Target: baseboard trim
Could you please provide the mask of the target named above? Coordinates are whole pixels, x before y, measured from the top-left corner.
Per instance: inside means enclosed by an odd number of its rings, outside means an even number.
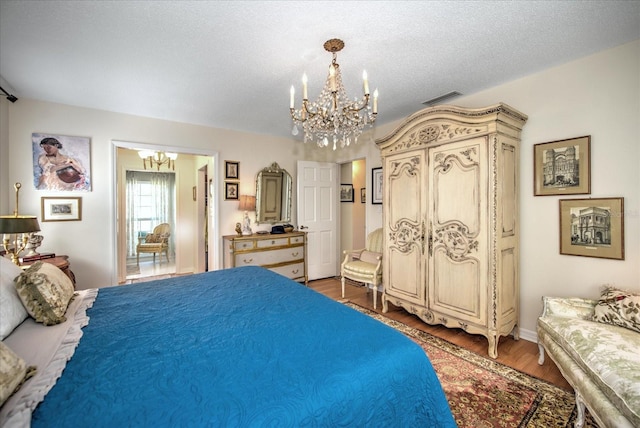
[[[524,329],[520,329],[520,339],[526,340],[531,342],[536,343],[538,342],[537,338],[537,334],[535,331]]]

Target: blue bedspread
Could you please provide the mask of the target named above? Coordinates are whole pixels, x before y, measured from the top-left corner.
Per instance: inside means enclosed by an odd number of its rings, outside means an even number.
[[[158,281],[101,289],[92,308],[88,310],[90,321],[74,355],[56,384],[33,414],[32,426],[89,427],[143,426],[148,427],[181,426],[274,426],[456,427],[437,377],[423,350],[408,338],[385,325],[286,278],[259,267],[243,267]]]

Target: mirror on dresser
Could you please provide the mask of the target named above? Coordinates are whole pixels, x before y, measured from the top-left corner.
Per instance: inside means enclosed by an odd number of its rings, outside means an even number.
[[[292,178],[290,174],[275,162],[263,169],[258,174],[256,180],[256,223],[271,223],[271,224],[291,221]]]

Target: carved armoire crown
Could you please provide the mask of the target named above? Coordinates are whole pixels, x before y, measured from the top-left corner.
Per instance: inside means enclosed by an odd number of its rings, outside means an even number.
[[[482,334],[488,338],[490,356],[496,358],[499,337],[512,333],[518,340],[519,298],[519,180],[518,173],[520,132],[528,117],[503,103],[479,109],[470,109],[446,105],[427,108],[410,116],[389,135],[376,141],[381,151],[383,167],[383,223],[385,234],[385,250],[383,258],[383,312],[387,311],[389,302],[418,316],[427,323],[460,328],[472,334]]]

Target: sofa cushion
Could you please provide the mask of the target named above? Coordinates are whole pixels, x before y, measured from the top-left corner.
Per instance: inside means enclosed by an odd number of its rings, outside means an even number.
[[[590,377],[591,381],[595,383],[613,404],[631,421],[640,426],[640,334],[632,330],[612,325],[576,318],[556,316],[540,317],[538,323],[538,328],[542,330],[563,348],[569,355]]]
[[[610,286],[606,286],[603,290],[594,310],[593,320],[600,322],[619,326],[631,329],[640,332],[640,294],[635,294]]]
[[[369,280],[375,271],[375,266],[370,263],[365,262],[357,260],[348,263],[344,266],[343,273],[347,275],[351,279],[364,281]],[[378,280],[382,279],[381,278],[381,272],[379,272],[377,276]]]

